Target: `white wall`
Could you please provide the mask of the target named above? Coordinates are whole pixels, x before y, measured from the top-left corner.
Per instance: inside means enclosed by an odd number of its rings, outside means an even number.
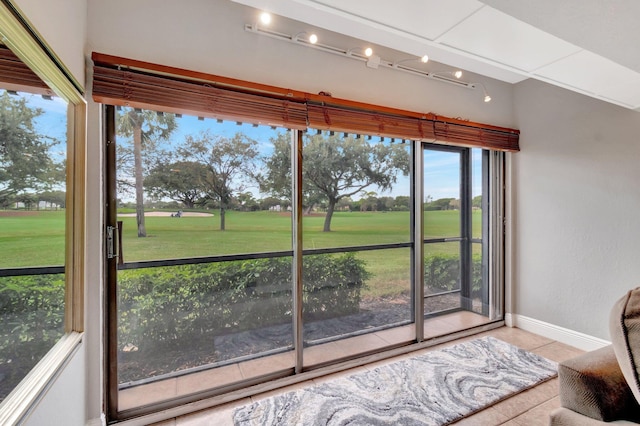
[[[244,24],[255,23],[258,15],[255,10],[224,0],[191,0],[184,2],[169,0],[138,0],[134,2],[126,0],[89,0],[88,50],[231,77],[313,93],[328,91],[335,97],[344,98],[421,112],[428,112],[509,127],[513,123],[511,86],[497,81],[469,74],[465,78],[472,82],[483,81],[494,100],[490,103],[484,103],[482,89],[470,90],[384,68],[370,69],[362,62],[299,46],[244,31]],[[276,16],[271,26],[275,30],[286,23]],[[293,27],[301,31],[307,30],[307,25],[301,24]],[[356,46],[340,46],[348,49]]]
[[[86,0],[13,0],[27,19],[53,50],[80,84],[84,87],[85,81],[85,73],[84,49],[86,38],[86,27],[87,5]]]
[[[640,114],[536,81],[528,80],[517,85],[514,94],[516,125],[521,131],[521,152],[513,155],[514,249],[514,281],[512,290],[514,313],[609,341],[608,316],[613,303],[629,289],[640,284],[640,263],[638,259],[638,246],[640,242],[640,190]]]
[[[51,387],[47,390],[35,409],[26,419],[24,423],[27,426],[59,425],[72,426],[80,426],[85,425],[86,421],[84,402],[84,393],[76,391],[84,389],[85,371],[84,354],[81,346],[65,367],[61,375],[56,379]]]

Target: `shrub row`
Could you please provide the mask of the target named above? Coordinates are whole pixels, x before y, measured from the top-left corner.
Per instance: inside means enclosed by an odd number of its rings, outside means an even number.
[[[425,256],[424,271],[425,286],[429,289],[435,292],[442,291],[448,291],[460,289],[460,257],[456,254],[430,254]],[[480,254],[474,254],[472,257],[472,293],[478,293],[482,287],[482,259]]]
[[[120,349],[131,344],[141,351],[154,350],[160,345],[175,347],[186,344],[211,343],[213,336],[291,322],[292,311],[292,273],[291,258],[288,257],[120,271],[118,300],[119,308],[118,328]],[[0,278],[0,363],[18,359],[40,359],[62,335],[64,290],[64,278],[61,274]],[[358,312],[362,290],[370,274],[366,271],[364,262],[351,253],[339,255],[323,255],[305,256],[303,262],[303,307],[305,320],[333,318]],[[459,288],[459,258],[455,255],[436,254],[425,256],[425,282],[431,291],[447,291]],[[473,255],[473,292],[479,292],[482,284],[482,267],[480,255]]]
[[[25,376],[46,353],[51,349],[64,333],[64,275],[40,275],[34,276],[0,277],[0,401],[4,398]]]
[[[119,344],[121,348],[132,345],[142,352],[163,347],[172,348],[184,345],[212,344],[214,336],[259,328],[271,325],[290,323],[292,312],[292,271],[291,258],[270,258],[219,263],[156,268],[121,272],[119,276]],[[335,317],[358,312],[361,292],[368,275],[363,262],[351,253],[340,255],[325,255],[305,256],[303,263],[303,305],[305,318],[310,320]]]

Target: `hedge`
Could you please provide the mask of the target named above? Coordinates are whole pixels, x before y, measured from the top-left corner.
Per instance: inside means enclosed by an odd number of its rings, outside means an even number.
[[[4,398],[44,356],[64,334],[64,275],[35,275],[37,276],[0,277],[0,401]]]
[[[141,352],[163,348],[176,348],[182,345],[212,345],[214,336],[291,322],[292,308],[292,259],[287,257],[168,267],[119,272],[119,307],[118,338],[120,349],[136,347]],[[360,294],[369,275],[364,266],[364,262],[351,253],[340,255],[323,255],[305,256],[303,262],[303,306],[305,319],[314,320],[351,314],[359,312]]]
[[[458,254],[430,254],[425,256],[424,269],[424,278],[425,286],[434,292],[448,291],[460,289],[460,259]],[[473,254],[472,259],[472,292],[477,294],[482,289],[482,259],[480,254]]]

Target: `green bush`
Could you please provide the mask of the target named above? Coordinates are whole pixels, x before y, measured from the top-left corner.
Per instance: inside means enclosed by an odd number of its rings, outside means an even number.
[[[64,275],[36,275],[32,276],[0,277],[0,363],[4,377],[0,379],[0,400],[15,387],[45,354],[51,349],[64,333]]]
[[[131,344],[141,351],[156,350],[161,347],[174,348],[201,344],[211,346],[215,335],[255,329],[270,325],[290,323],[292,312],[292,269],[291,258],[262,259],[124,271],[119,272],[119,317],[118,328],[120,350]],[[331,318],[357,312],[359,308],[361,290],[368,276],[363,261],[349,253],[341,255],[325,255],[305,256],[303,263],[304,296],[303,303],[305,319]]]
[[[460,266],[459,255],[455,254],[430,254],[425,256],[424,271],[424,281],[427,288],[435,292],[456,290],[460,288]],[[482,259],[480,254],[474,254],[472,258],[472,293],[478,293],[482,287]]]

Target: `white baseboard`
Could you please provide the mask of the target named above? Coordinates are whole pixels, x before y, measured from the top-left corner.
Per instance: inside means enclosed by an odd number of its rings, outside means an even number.
[[[609,341],[588,335],[572,330],[521,315],[513,314],[505,314],[505,324],[510,327],[516,327],[560,342],[586,351],[598,349],[611,344]]]
[[[87,421],[86,426],[105,426],[106,424],[106,419],[104,415],[103,415],[99,418],[94,418]]]

